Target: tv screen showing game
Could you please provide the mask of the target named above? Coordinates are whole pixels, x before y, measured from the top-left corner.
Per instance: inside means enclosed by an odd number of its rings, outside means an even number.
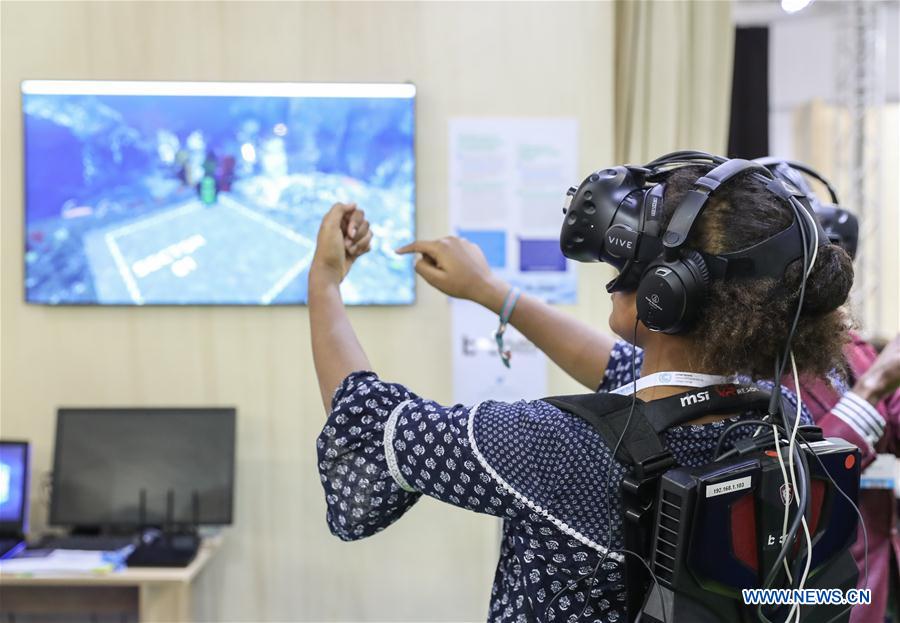
[[[22,83],[25,155],[25,290],[27,302],[55,305],[269,305],[306,303],[308,271],[321,218],[335,202],[355,202],[366,214],[374,234],[371,252],[357,261],[341,288],[345,303],[391,305],[414,302],[413,260],[393,253],[393,249],[414,239],[415,205],[414,112],[415,86],[407,84],[230,83],[91,81],[26,81]]]

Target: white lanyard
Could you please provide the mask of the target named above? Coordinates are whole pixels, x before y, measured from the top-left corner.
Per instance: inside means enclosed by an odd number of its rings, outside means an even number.
[[[664,386],[703,387],[734,382],[734,377],[695,373],[682,371],[661,371],[638,379],[636,383],[630,382],[608,393],[623,395],[630,395],[635,392],[651,387]]]

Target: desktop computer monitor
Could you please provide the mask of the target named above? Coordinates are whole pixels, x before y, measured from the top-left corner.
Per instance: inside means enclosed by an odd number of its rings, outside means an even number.
[[[28,472],[29,468],[28,461],[29,447],[27,442],[7,441],[0,441],[0,534],[24,534],[27,529]]]
[[[231,408],[65,408],[58,411],[50,516],[50,524],[90,530],[125,530],[143,525],[207,525],[223,525],[232,523],[235,443],[235,410]]]

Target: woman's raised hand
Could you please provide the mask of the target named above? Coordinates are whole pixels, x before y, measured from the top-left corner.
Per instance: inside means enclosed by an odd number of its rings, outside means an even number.
[[[900,333],[892,341],[887,344],[873,364],[860,378],[854,387],[853,391],[874,405],[900,388]]]
[[[346,204],[336,203],[323,218],[318,234],[316,249],[310,270],[322,274],[327,273],[332,279],[339,282],[347,275],[354,260],[369,251],[372,237],[372,233],[363,211],[354,204]]]
[[[428,241],[418,240],[397,249],[397,254],[418,253],[422,256],[415,264],[415,269],[428,283],[449,296],[471,300],[489,307],[497,292],[505,292],[509,289],[501,280],[493,275],[484,254],[478,246],[471,242],[454,236],[448,236],[440,239]]]

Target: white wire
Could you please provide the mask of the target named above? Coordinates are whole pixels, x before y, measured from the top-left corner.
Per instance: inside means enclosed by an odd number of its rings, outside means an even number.
[[[794,462],[794,453],[796,446],[796,437],[802,412],[802,399],[797,367],[793,352],[791,349],[790,356],[797,400],[797,411],[788,446],[788,454],[791,482],[799,512],[803,513],[803,509],[799,509],[799,498],[797,494],[796,473]],[[813,253],[803,279],[808,279],[816,263],[819,245],[819,232],[815,218],[805,208],[800,210],[808,222],[814,235]],[[811,564],[812,548],[811,537],[805,516],[801,516],[801,521],[807,546],[805,567],[797,589],[804,590]],[[796,611],[796,623],[800,623],[800,611],[799,604],[794,603],[785,620],[789,621]],[[787,562],[785,558],[785,567],[787,570]],[[787,521],[787,513],[784,520]],[[779,457],[782,455],[778,450]],[[790,581],[790,572],[788,576]]]
[[[806,270],[804,279],[808,279],[816,263],[820,237],[819,239],[818,227],[814,217],[804,208],[797,210],[795,206],[795,217],[797,213],[802,213],[804,217],[809,223],[812,230],[815,236],[815,241],[811,260]],[[759,426],[752,436],[757,437],[764,427]],[[778,442],[777,431],[775,435],[776,441],[776,448]],[[788,571],[788,576],[790,579],[790,574]],[[776,389],[774,386],[772,390]],[[775,381],[780,382],[780,380]]]
[[[806,277],[808,278],[814,268],[817,256],[819,245],[819,236],[817,224],[814,217],[804,208],[801,211],[810,224],[811,228],[815,235],[815,241],[813,249],[812,257],[806,272]]]
[[[794,463],[794,450],[796,446],[796,437],[802,412],[802,399],[795,357],[791,349],[790,356],[797,400],[797,411],[789,442],[788,451],[790,473],[795,500],[798,506],[799,512],[803,513],[803,509],[799,508],[799,495],[797,495],[796,474]],[[798,586],[798,590],[803,590],[811,567],[812,546],[811,537],[805,516],[802,516],[801,521],[806,541],[806,564]],[[800,623],[800,611],[798,603],[794,603],[786,618],[787,622],[796,611],[796,622]]]
[[[773,423],[773,430],[776,452],[784,483],[785,486],[789,486],[789,481],[781,451],[779,437],[777,428]],[[790,504],[788,500],[784,505],[784,514],[781,538],[778,545],[783,545],[787,534],[787,526],[789,515]],[[793,580],[789,565],[785,556],[783,563],[788,580],[792,582]]]
[[[777,429],[773,424],[773,430],[777,455],[784,482],[785,487],[793,490],[793,497],[798,507],[800,503],[796,485],[796,471],[794,463],[794,452],[796,445],[796,439],[802,408],[802,399],[799,386],[799,382],[795,359],[791,349],[790,355],[797,399],[797,412],[788,445],[788,453],[790,473],[790,483],[784,464]],[[819,242],[818,228],[814,218],[805,208],[795,211],[803,214],[815,235],[815,240],[812,256],[804,275],[804,281],[808,279],[815,265],[817,257]],[[805,586],[810,568],[812,550],[811,537],[805,516],[801,516],[801,521],[807,546],[806,565],[798,587],[801,591]],[[786,502],[781,539],[782,545],[787,536],[787,524],[789,513],[789,502]],[[800,615],[799,604],[794,603],[785,620],[789,621],[796,611],[796,623],[800,623]],[[786,557],[783,562],[788,581],[794,581]],[[780,390],[780,379],[775,379],[775,390]],[[758,427],[754,434],[755,438],[760,432],[763,427]],[[804,509],[798,509],[802,513]]]

